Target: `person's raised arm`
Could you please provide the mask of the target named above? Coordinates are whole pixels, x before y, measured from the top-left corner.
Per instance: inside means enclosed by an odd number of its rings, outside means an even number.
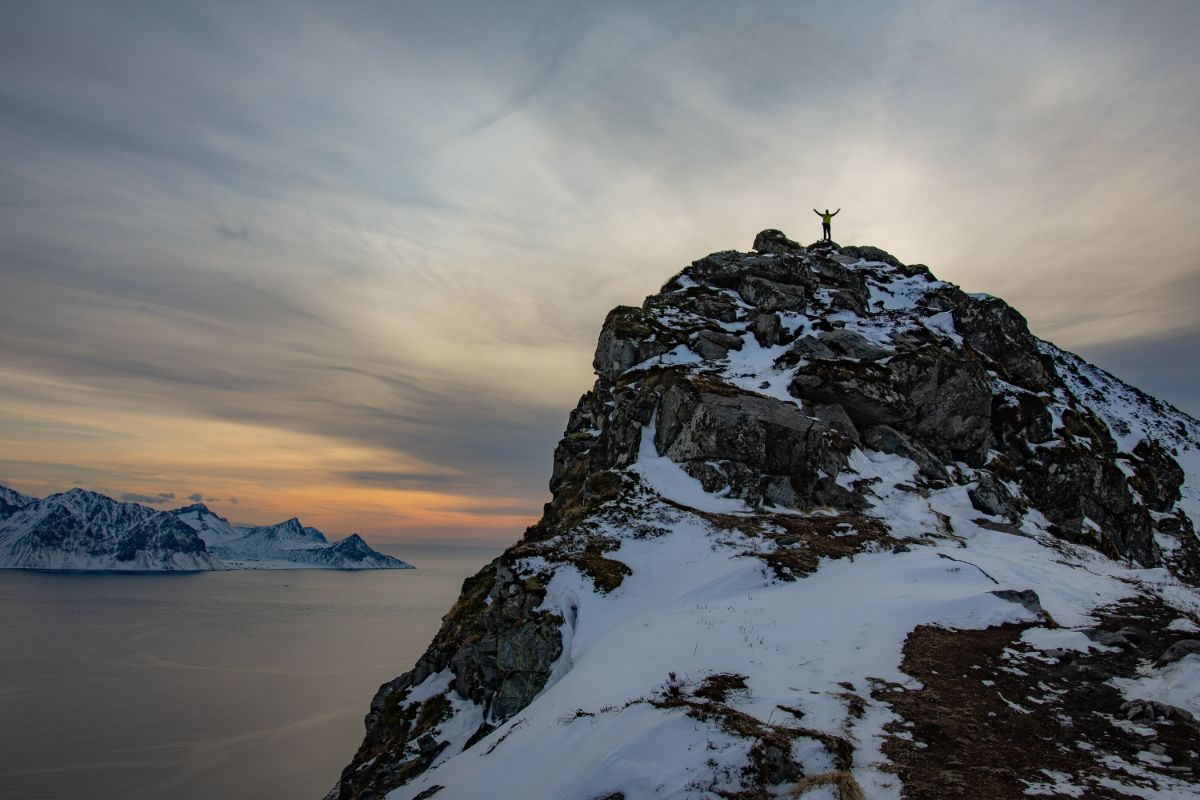
[[[814,213],[820,216],[821,214],[821,212],[815,209],[813,209]]]
[[[839,212],[840,214],[840,207],[837,211],[833,212],[834,213],[830,216],[836,216]]]

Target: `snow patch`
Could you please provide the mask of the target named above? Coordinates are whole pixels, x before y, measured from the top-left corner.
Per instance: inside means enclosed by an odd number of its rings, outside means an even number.
[[[1022,633],[1021,640],[1035,649],[1041,651],[1071,651],[1087,653],[1091,651],[1106,652],[1119,652],[1119,648],[1102,645],[1092,640],[1080,631],[1057,628],[1036,627],[1027,629]]]
[[[748,513],[752,510],[742,501],[709,493],[704,490],[700,481],[688,474],[675,462],[668,457],[658,455],[654,442],[655,429],[653,425],[647,425],[642,428],[641,440],[637,462],[631,467],[631,471],[639,475],[648,486],[664,498],[698,510],[716,513]]]
[[[1110,682],[1129,700],[1155,701],[1186,710],[1200,719],[1200,654],[1190,654],[1177,661],[1159,668],[1150,668],[1137,678],[1113,678]]]

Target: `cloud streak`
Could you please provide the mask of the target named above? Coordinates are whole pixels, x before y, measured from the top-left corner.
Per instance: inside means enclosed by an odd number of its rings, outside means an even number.
[[[175,494],[171,492],[163,492],[155,494],[131,493],[127,492],[121,494],[120,499],[124,502],[137,503],[151,505],[159,505],[172,502],[175,498]]]

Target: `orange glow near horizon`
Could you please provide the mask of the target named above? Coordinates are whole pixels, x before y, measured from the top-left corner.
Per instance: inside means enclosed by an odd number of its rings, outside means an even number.
[[[0,483],[40,497],[77,486],[119,498],[126,493],[149,495],[173,493],[174,499],[153,506],[164,510],[193,502],[187,495],[199,492],[214,511],[240,524],[271,524],[294,516],[338,539],[356,531],[375,543],[438,539],[513,540],[539,515],[542,498],[474,495],[457,492],[361,485],[338,474],[342,472],[409,469],[437,472],[435,467],[401,459],[395,453],[303,433],[126,406],[121,399],[87,387],[60,384],[54,387],[63,404],[10,404],[4,429],[6,444]],[[8,372],[0,375],[8,387],[46,380]],[[46,438],[57,439],[52,456],[47,455]],[[45,477],[23,480],[21,473]]]

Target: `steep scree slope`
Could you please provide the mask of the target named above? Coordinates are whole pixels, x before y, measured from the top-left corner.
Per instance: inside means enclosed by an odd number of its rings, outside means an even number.
[[[1194,797],[1199,783],[1200,545],[1200,429],[1196,421],[1029,333],[1024,317],[997,298],[967,293],[873,247],[800,246],[777,231],[763,231],[750,253],[719,252],[691,264],[639,308],[618,307],[606,318],[595,355],[596,386],[581,399],[555,452],[551,502],[522,540],[468,581],[434,641],[412,670],[380,688],[366,717],[367,737],[329,797],[459,798],[828,797]]]

